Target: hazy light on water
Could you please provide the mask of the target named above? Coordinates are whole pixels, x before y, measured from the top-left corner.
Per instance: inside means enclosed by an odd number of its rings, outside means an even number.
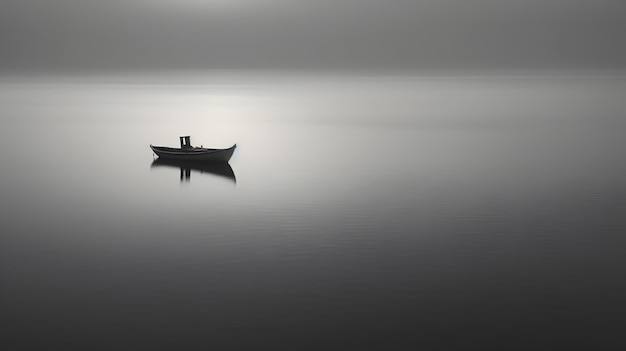
[[[0,168],[3,298],[3,321],[15,343],[35,334],[34,342],[49,344],[67,338],[86,345],[93,339],[112,348],[121,340],[140,345],[200,343],[209,333],[212,343],[219,346],[272,344],[267,338],[295,345],[304,340],[330,339],[354,345],[412,340],[416,324],[427,347],[441,343],[434,335],[455,334],[465,345],[492,345],[492,336],[515,341],[520,327],[529,343],[570,338],[574,329],[584,342],[615,329],[614,313],[621,313],[623,262],[626,165],[622,159],[626,85],[622,78],[475,77],[471,78],[272,76],[207,75],[193,79],[128,76],[3,81],[0,87]],[[192,169],[189,181],[182,181],[177,167],[154,167],[149,144],[177,146],[179,135],[191,135],[193,144],[220,147],[239,145],[231,163],[237,181]],[[590,319],[603,330],[588,333]],[[49,325],[60,314],[74,316]],[[456,339],[443,344],[460,347]],[[144,329],[151,337],[131,331]],[[175,335],[172,340],[154,336]]]

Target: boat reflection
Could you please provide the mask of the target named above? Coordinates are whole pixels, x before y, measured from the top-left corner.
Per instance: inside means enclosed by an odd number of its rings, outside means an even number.
[[[189,182],[191,179],[191,170],[196,171],[202,174],[209,174],[229,179],[235,183],[236,183],[236,179],[235,174],[228,162],[203,162],[183,161],[159,158],[156,158],[151,165],[151,168],[163,167],[178,168],[180,169],[180,182],[184,181]]]

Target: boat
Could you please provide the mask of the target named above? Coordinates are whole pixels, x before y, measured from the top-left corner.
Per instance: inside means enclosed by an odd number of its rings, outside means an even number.
[[[177,148],[149,145],[152,150],[159,158],[193,162],[228,162],[232,156],[236,148],[236,144],[226,149],[217,149],[191,146],[190,136],[181,136],[180,139],[181,147]]]
[[[225,162],[203,162],[183,161],[174,159],[162,158],[158,157],[151,165],[151,168],[158,168],[162,167],[175,168],[180,168],[180,177],[181,181],[190,181],[192,170],[200,173],[201,174],[208,174],[213,175],[231,180],[234,183],[236,183],[236,177],[234,172],[229,163]]]

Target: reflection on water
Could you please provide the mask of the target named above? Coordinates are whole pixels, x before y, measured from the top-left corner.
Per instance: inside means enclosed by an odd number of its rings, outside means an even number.
[[[174,160],[161,158],[156,158],[151,165],[151,169],[160,167],[171,168],[179,168],[180,172],[180,181],[183,182],[183,181],[187,182],[191,181],[191,176],[192,170],[200,174],[212,175],[228,179],[235,183],[236,183],[236,177],[234,171],[228,162],[194,162]]]
[[[625,349],[611,346],[622,339],[626,302],[626,163],[622,154],[626,144],[626,81],[617,79],[560,80],[544,79],[339,79],[267,80],[266,84],[235,82],[164,85],[78,83],[12,84],[0,80],[0,344],[2,350],[82,349],[87,350],[205,350],[208,346],[218,350],[324,350],[335,344],[344,350],[387,349],[428,350],[571,349]],[[219,148],[236,140],[244,152],[237,152],[228,164],[189,164],[152,159],[147,144],[165,144],[173,137],[191,132]]]

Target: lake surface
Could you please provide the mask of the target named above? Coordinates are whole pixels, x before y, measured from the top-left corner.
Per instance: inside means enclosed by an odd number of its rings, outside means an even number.
[[[626,314],[626,77],[569,76],[455,77],[277,75],[223,72],[193,74],[41,77],[6,77],[0,81],[0,336],[7,350],[33,349],[135,350],[278,349],[532,349],[557,347],[600,349],[622,344]],[[235,177],[156,164],[148,144],[176,146],[181,135],[191,135],[193,144],[212,148],[239,145],[230,163]]]

